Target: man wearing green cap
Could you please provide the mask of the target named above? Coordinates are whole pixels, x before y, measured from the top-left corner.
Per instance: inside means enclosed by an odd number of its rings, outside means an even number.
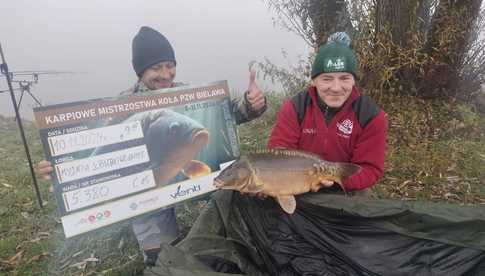
[[[387,133],[387,122],[386,115],[369,97],[360,94],[355,84],[355,80],[357,76],[357,60],[354,52],[349,46],[350,40],[345,33],[334,33],[326,44],[320,47],[312,67],[311,82],[308,88],[289,99],[285,101],[278,113],[276,122],[268,142],[268,147],[295,149],[316,153],[326,160],[337,162],[349,162],[362,166],[361,172],[349,178],[344,184],[347,190],[361,191],[357,194],[370,194],[368,188],[374,185],[383,174]],[[325,181],[321,186],[326,187],[332,187],[334,183]]]

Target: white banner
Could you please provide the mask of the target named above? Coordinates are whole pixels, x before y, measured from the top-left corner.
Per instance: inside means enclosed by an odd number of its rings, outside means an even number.
[[[87,177],[128,167],[144,163],[149,161],[149,156],[147,150],[146,145],[142,145],[125,149],[76,160],[55,165],[59,183],[63,183]]]
[[[215,190],[213,183],[214,178],[224,169],[235,161],[230,161],[220,165],[221,170],[217,171],[205,176],[173,184],[146,192],[127,198],[97,206],[97,207],[84,210],[62,217],[61,218],[65,234],[67,238],[121,221],[125,219],[151,211],[201,195]]]
[[[213,180],[219,172],[218,171],[206,176],[169,185],[164,187],[151,190],[137,195],[101,205],[65,216],[61,218],[66,237],[70,237],[108,225],[135,216],[151,211],[215,190],[213,184]]]
[[[121,123],[121,124],[104,127],[95,128],[77,132],[49,137],[48,138],[49,147],[52,153],[52,156],[56,156],[94,148],[118,143],[138,139],[143,137],[143,133],[140,122],[136,121],[137,122]]]
[[[66,211],[71,211],[106,201],[150,188],[155,187],[156,185],[152,170],[144,171],[139,173],[130,175],[83,188],[67,192],[62,194],[66,208]]]

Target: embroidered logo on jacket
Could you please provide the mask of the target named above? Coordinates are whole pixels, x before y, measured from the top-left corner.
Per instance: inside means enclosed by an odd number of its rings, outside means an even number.
[[[305,134],[316,134],[316,129],[312,128],[304,128],[303,130],[302,128],[302,133]]]
[[[342,122],[338,122],[337,125],[337,127],[342,133],[346,135],[350,135],[352,132],[353,127],[353,123],[350,119],[346,119]]]

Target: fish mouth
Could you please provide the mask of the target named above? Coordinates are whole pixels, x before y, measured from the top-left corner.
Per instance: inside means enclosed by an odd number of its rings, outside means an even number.
[[[218,179],[214,179],[214,186],[219,189],[220,189],[224,186],[224,182],[222,180]]]
[[[202,146],[199,150],[199,152],[202,148],[204,146],[208,144],[209,140],[209,132],[205,129],[197,129],[193,131],[191,137],[192,137],[191,142],[194,145]]]

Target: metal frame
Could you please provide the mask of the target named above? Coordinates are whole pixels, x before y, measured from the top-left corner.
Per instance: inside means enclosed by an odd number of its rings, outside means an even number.
[[[22,140],[28,161],[31,175],[33,188],[37,197],[39,205],[42,210],[43,204],[35,173],[33,164],[25,134],[20,114],[19,113],[19,108],[24,91],[30,94],[40,105],[40,102],[30,93],[30,89],[24,90],[21,86],[22,96],[18,105],[14,94],[14,90],[12,86],[12,77],[13,75],[9,72],[7,63],[6,63],[4,55],[1,44],[0,45],[0,53],[2,61],[0,65],[0,72],[5,75],[8,85],[12,103],[15,111],[16,116],[16,120],[19,128]],[[30,84],[25,86],[30,88]]]

